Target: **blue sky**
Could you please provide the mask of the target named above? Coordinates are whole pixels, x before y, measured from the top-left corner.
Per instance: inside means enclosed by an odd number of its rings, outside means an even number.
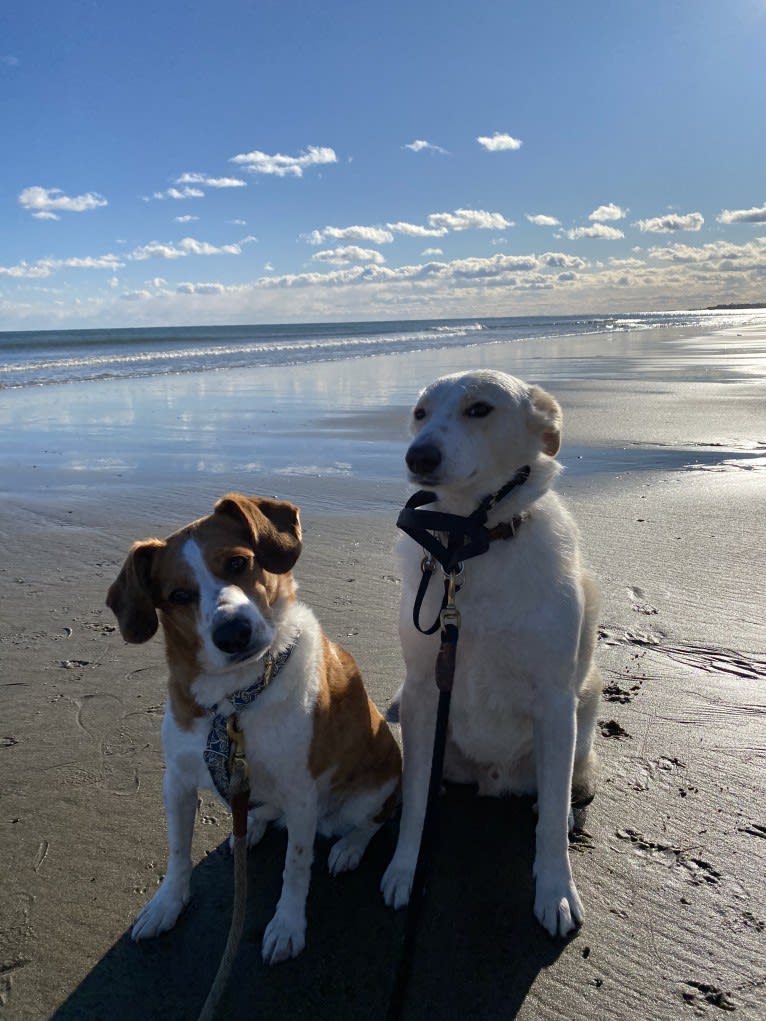
[[[112,2],[108,0],[9,0],[0,11],[0,329],[23,329],[632,311],[696,307],[721,302],[766,300],[766,0],[593,0],[529,3],[522,0],[391,0],[387,3],[273,0]]]

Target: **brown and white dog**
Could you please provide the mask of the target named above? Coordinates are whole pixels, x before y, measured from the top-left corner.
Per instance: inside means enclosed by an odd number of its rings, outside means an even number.
[[[218,740],[227,717],[236,709],[245,738],[251,794],[247,845],[257,844],[270,821],[279,820],[286,826],[288,839],[282,890],[273,919],[266,928],[262,949],[264,961],[272,964],[298,955],[305,945],[305,909],[316,833],[339,836],[328,857],[333,875],[356,868],[370,840],[398,803],[401,768],[400,750],[383,718],[367,695],[353,656],[326,638],[312,610],[297,600],[291,571],[302,549],[299,510],[288,502],[230,494],[218,501],[213,514],[190,523],[163,541],[150,539],[134,544],[107,598],[126,642],[148,642],[162,622],[169,673],[169,698],[161,732],[165,759],[164,796],[168,829],[169,856],[166,877],[138,917],[132,932],[134,940],[152,937],[173,926],[190,897],[191,847],[198,788],[225,790],[225,778],[217,768],[227,757]]]

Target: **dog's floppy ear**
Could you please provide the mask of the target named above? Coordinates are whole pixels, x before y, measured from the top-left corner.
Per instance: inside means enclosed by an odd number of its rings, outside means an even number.
[[[558,453],[561,443],[562,414],[560,406],[555,398],[538,386],[530,386],[529,395],[531,405],[529,421],[531,430],[541,437],[542,451],[553,458]]]
[[[117,578],[108,591],[106,605],[115,613],[122,636],[126,642],[140,644],[152,638],[158,627],[158,619],[151,591],[150,576],[152,562],[157,551],[165,547],[165,543],[155,538],[134,543]]]
[[[300,555],[302,547],[302,534],[298,508],[292,503],[260,497],[248,497],[233,492],[221,498],[215,505],[215,513],[228,515],[245,523],[251,531],[259,562],[265,570],[275,574],[283,574],[291,570]]]

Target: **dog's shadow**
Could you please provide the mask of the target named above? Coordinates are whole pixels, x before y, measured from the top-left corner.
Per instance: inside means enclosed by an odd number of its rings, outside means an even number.
[[[478,798],[470,788],[450,787],[441,800],[439,837],[420,925],[402,1019],[418,1021],[430,1015],[448,1021],[507,1021],[515,1017],[539,971],[549,966],[561,952],[562,944],[549,938],[533,918],[534,817],[530,801]],[[327,873],[328,842],[319,841],[308,902],[307,946],[297,959],[269,968],[261,962],[259,945],[279,895],[285,848],[285,833],[270,831],[249,858],[247,916],[243,941],[218,1016],[269,1021],[384,1021],[401,949],[405,914],[384,907],[378,882],[394,850],[397,824],[389,824],[375,837],[358,871],[335,878]],[[91,1021],[192,1021],[197,1017],[216,971],[227,936],[233,890],[232,859],[223,846],[194,869],[192,902],[173,930],[155,940],[134,944],[127,933],[115,944],[53,1016],[56,1021],[87,1018]]]

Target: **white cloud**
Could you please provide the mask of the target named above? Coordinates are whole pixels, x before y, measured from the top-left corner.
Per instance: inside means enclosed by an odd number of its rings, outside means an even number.
[[[495,132],[493,136],[478,136],[477,141],[485,150],[493,152],[501,151],[516,150],[520,149],[522,145],[522,141],[506,133]]]
[[[179,283],[176,287],[176,292],[180,294],[211,295],[219,295],[225,293],[227,289],[225,285],[218,283],[195,283],[185,282]]]
[[[124,262],[116,255],[109,254],[104,256],[92,257],[78,257],[56,260],[46,260],[52,268],[73,268],[96,269],[108,269],[113,270],[124,267]]]
[[[763,269],[763,260],[766,253],[766,238],[762,237],[742,245],[738,245],[725,241],[718,241],[699,246],[694,246],[678,243],[649,249],[650,256],[661,261],[685,264],[699,264],[708,263],[718,265],[725,263],[737,263],[742,267],[746,266],[756,269]]]
[[[595,222],[613,221],[621,219],[627,215],[627,211],[613,203],[608,203],[599,207],[589,214],[588,219]]]
[[[258,150],[232,157],[229,161],[243,166],[252,173],[283,177],[287,176],[302,177],[305,169],[312,166],[336,163],[338,159],[333,148],[310,146],[305,151],[296,157],[279,154],[270,155]]]
[[[43,278],[58,270],[70,268],[79,269],[106,269],[114,271],[125,266],[124,262],[116,255],[108,254],[103,256],[91,257],[73,257],[62,259],[45,258],[31,264],[24,261],[9,267],[0,266],[0,276],[15,278]]]
[[[200,220],[198,216],[188,214],[174,217],[174,222],[181,224],[187,223]]]
[[[384,244],[393,242],[394,238],[390,230],[372,226],[351,226],[343,228],[329,226],[321,230],[314,230],[305,238],[308,243],[314,245],[323,243],[329,239],[339,241],[361,241],[373,244]]]
[[[381,253],[374,250],[362,248],[358,246],[342,246],[335,249],[316,252],[312,257],[313,261],[330,263],[336,265],[343,266],[355,263],[364,263],[383,264],[385,260]]]
[[[619,229],[600,223],[595,223],[590,227],[579,227],[567,231],[567,237],[571,240],[576,240],[584,238],[591,238],[607,240],[617,240],[624,237],[624,233]]]
[[[39,278],[49,276],[51,271],[50,266],[40,261],[34,264],[30,264],[23,260],[17,264],[12,266],[0,266],[0,277],[5,276],[11,278]]]
[[[664,216],[639,220],[633,225],[638,227],[642,232],[659,233],[671,233],[679,231],[699,231],[704,224],[704,217],[698,211],[682,215],[672,213]]]
[[[753,207],[749,209],[733,210],[724,209],[717,217],[717,221],[724,224],[743,223],[766,223],[766,203],[761,207]]]
[[[188,171],[175,180],[175,184],[194,185],[199,185],[205,187],[218,189],[247,187],[246,182],[238,178],[226,177],[212,177],[199,173],[188,173]]]
[[[149,197],[145,197],[143,201],[162,200],[168,198],[174,200],[181,200],[191,198],[204,198],[206,193],[198,188],[194,188],[187,185],[182,189],[171,187],[162,192],[155,192]]]
[[[506,219],[502,214],[489,212],[481,210],[458,209],[451,213],[435,213],[428,216],[429,223],[433,228],[457,231],[472,229],[483,229],[500,230],[513,227],[513,222]]]
[[[585,269],[588,265],[582,258],[564,253],[554,252],[547,252],[542,254],[538,257],[541,266],[548,268],[573,269]]]
[[[108,205],[107,200],[99,194],[92,192],[77,196],[67,196],[61,189],[55,188],[50,189],[38,186],[25,188],[18,196],[19,203],[22,207],[31,211],[33,216],[40,219],[58,219],[57,212],[82,212]]]
[[[447,154],[447,150],[446,150],[440,146],[421,139],[417,139],[411,143],[407,144],[402,147],[415,152],[427,151],[436,152],[442,154]]]
[[[446,227],[434,228],[429,228],[405,222],[397,222],[395,223],[387,223],[386,226],[389,230],[412,237],[424,238],[431,237],[442,237],[448,232]]]
[[[427,248],[422,251],[421,255],[425,257],[430,256],[440,256],[444,254],[442,249],[433,247],[435,248]]]
[[[526,219],[535,225],[543,227],[552,227],[561,226],[560,222],[557,218],[544,214],[526,214]]]
[[[526,281],[525,285],[544,286],[549,278],[545,275],[547,270],[563,270],[568,272],[585,269],[588,264],[577,256],[550,252],[541,254],[515,255],[498,254],[487,258],[466,258],[447,262],[433,261],[422,264],[390,268],[379,264],[362,266],[354,266],[325,273],[310,272],[258,279],[258,283],[265,287],[308,287],[320,285],[330,287],[367,283],[392,284],[411,282],[465,286],[469,281],[483,281],[492,284],[516,284],[521,273]]]
[[[136,261],[140,261],[150,258],[174,259],[191,255],[198,255],[241,254],[241,244],[255,239],[249,238],[240,243],[220,246],[216,246],[188,237],[176,243],[163,243],[154,241],[135,249],[130,253],[129,258]]]

